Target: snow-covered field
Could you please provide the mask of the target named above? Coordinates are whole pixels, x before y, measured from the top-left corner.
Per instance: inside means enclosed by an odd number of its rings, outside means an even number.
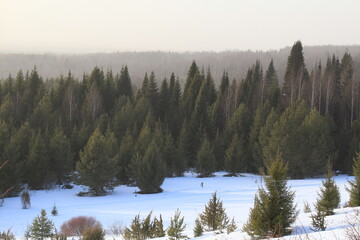
[[[242,177],[222,177],[223,172],[219,172],[213,178],[197,178],[193,173],[188,173],[185,177],[177,178],[166,178],[162,187],[164,189],[163,193],[146,195],[134,194],[138,189],[135,187],[119,186],[111,193],[106,196],[98,197],[76,197],[77,192],[84,190],[80,185],[69,190],[57,189],[46,191],[31,191],[31,209],[22,209],[19,197],[7,198],[0,210],[0,230],[4,231],[10,228],[18,238],[22,238],[27,227],[35,216],[39,215],[41,209],[45,209],[48,213],[49,218],[53,220],[58,230],[62,223],[75,216],[92,216],[101,222],[104,228],[108,229],[113,222],[121,223],[125,226],[129,226],[135,215],[140,214],[143,218],[152,210],[154,216],[162,215],[165,229],[177,209],[181,210],[181,215],[185,217],[185,222],[187,226],[185,234],[191,237],[195,219],[204,209],[205,205],[215,191],[222,201],[229,217],[234,217],[239,229],[230,235],[224,234],[216,235],[212,233],[207,233],[200,239],[249,239],[247,235],[241,231],[242,225],[247,221],[249,210],[253,205],[254,196],[259,186],[262,182],[260,176],[245,173]],[[295,235],[304,232],[311,232],[310,228],[311,224],[310,214],[303,213],[303,205],[305,200],[312,205],[316,199],[322,179],[305,179],[303,180],[290,180],[289,185],[296,193],[295,201],[300,212],[298,219],[293,228],[293,234],[283,239],[345,239],[344,230],[348,225],[349,220],[355,212],[352,208],[339,209],[334,216],[327,217],[327,231],[321,233],[317,232],[306,235]],[[345,188],[347,181],[354,178],[344,175],[335,176],[336,183],[339,187],[341,195],[341,207],[348,199],[349,195]],[[55,203],[59,212],[58,216],[51,216],[50,212]],[[109,232],[109,239],[112,239]]]

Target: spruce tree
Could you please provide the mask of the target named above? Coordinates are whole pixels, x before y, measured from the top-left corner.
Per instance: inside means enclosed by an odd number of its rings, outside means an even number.
[[[318,209],[326,215],[332,215],[334,214],[333,210],[339,207],[340,199],[340,193],[338,188],[333,178],[333,172],[332,165],[329,161],[327,165],[327,170],[326,179],[322,181],[322,186],[320,189],[320,193],[318,193],[318,199],[316,204],[316,208]]]
[[[49,219],[48,219],[46,215],[46,212],[43,208],[40,215],[34,218],[33,222],[29,227],[28,225],[27,233],[26,235],[32,239],[36,239],[41,240],[48,238],[52,238],[54,235],[54,230],[55,228],[53,222]]]
[[[76,169],[78,173],[78,176],[76,180],[78,184],[88,186],[93,195],[97,196],[98,195],[104,194],[106,190],[112,190],[116,184],[113,180],[115,176],[116,172],[116,167],[114,159],[110,157],[111,151],[110,147],[108,144],[108,139],[100,133],[99,129],[96,129],[91,136],[88,141],[83,151],[80,152],[80,161],[77,162]]]
[[[221,232],[228,227],[229,223],[229,219],[225,211],[222,201],[217,197],[216,192],[212,194],[212,198],[209,201],[207,205],[205,205],[205,209],[199,216],[201,223],[202,226],[205,227],[205,230],[210,231],[214,231],[218,230]]]
[[[208,139],[205,137],[201,146],[197,153],[196,163],[195,164],[196,168],[196,172],[199,174],[198,177],[211,177],[216,169],[216,164],[215,157],[213,153],[213,149]]]
[[[40,131],[37,132],[33,131],[30,146],[26,164],[26,171],[25,175],[30,187],[35,190],[43,188],[46,181],[49,176],[49,172],[50,166],[48,156],[48,144],[45,137],[45,134]]]
[[[65,134],[60,128],[56,128],[55,131],[50,140],[50,154],[49,152],[51,162],[50,166],[53,172],[55,173],[57,182],[58,184],[62,184],[65,179],[66,175],[68,175],[73,169],[73,155],[71,151],[70,141]]]
[[[349,182],[350,187],[346,189],[350,193],[349,206],[351,207],[355,207],[360,206],[360,152],[357,152],[355,158],[354,156],[354,161],[352,173],[354,175],[355,179]]]
[[[236,176],[237,173],[246,171],[246,163],[244,147],[244,142],[242,138],[240,140],[237,134],[235,134],[233,138],[231,143],[225,153],[225,169],[229,174],[227,175],[232,176]]]
[[[132,97],[133,95],[132,85],[131,80],[129,74],[127,65],[125,65],[121,70],[120,76],[117,82],[117,87],[118,95],[121,96],[123,95],[126,96]]]
[[[137,186],[140,188],[140,192],[145,194],[162,192],[161,186],[165,178],[166,174],[166,167],[161,154],[159,147],[154,139],[148,147],[143,156],[139,152],[134,155],[130,167]]]
[[[250,236],[269,237],[280,237],[286,234],[290,233],[290,226],[295,221],[297,214],[296,207],[294,203],[295,192],[291,191],[287,185],[287,164],[284,163],[279,152],[278,152],[274,160],[270,161],[270,165],[267,166],[267,171],[269,176],[265,178],[265,188],[260,187],[255,197],[254,207],[250,210],[249,221],[245,224],[244,229]]]

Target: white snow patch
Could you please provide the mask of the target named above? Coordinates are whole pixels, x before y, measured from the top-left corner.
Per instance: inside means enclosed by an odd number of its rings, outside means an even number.
[[[45,209],[50,219],[54,221],[55,225],[59,230],[62,223],[76,216],[91,216],[100,221],[105,229],[109,228],[112,223],[119,222],[128,227],[137,213],[143,218],[152,210],[155,217],[161,214],[166,228],[177,209],[181,210],[181,215],[185,217],[185,222],[187,226],[185,234],[192,238],[192,231],[196,217],[202,212],[212,193],[216,192],[222,201],[227,213],[230,218],[234,217],[239,229],[231,234],[222,234],[208,233],[197,239],[249,239],[248,235],[242,232],[241,228],[248,218],[249,211],[253,204],[255,194],[263,181],[260,176],[251,174],[244,174],[240,177],[222,177],[226,172],[219,172],[210,178],[198,178],[192,173],[186,173],[185,177],[173,178],[166,178],[162,187],[164,189],[163,193],[143,195],[133,193],[139,190],[135,187],[119,186],[113,192],[101,197],[79,197],[75,195],[84,188],[76,185],[73,189],[56,189],[48,191],[31,191],[31,209],[22,209],[20,197],[6,198],[4,204],[0,209],[0,231],[10,229],[18,238],[22,238],[27,227],[35,216],[39,215],[41,209]],[[336,214],[326,218],[328,226],[327,230],[323,232],[314,232],[310,231],[311,223],[310,214],[303,213],[303,205],[306,200],[313,207],[322,179],[305,179],[303,180],[290,180],[289,185],[296,193],[295,201],[300,212],[299,216],[293,227],[293,234],[280,239],[344,239],[344,228],[348,227],[349,218],[354,214],[354,208],[349,208],[336,210]],[[347,181],[354,178],[344,175],[339,175],[334,178],[341,191],[341,206],[348,200],[349,195],[345,188]],[[59,212],[59,216],[51,216],[50,212],[55,203]],[[109,234],[108,239],[114,239]]]

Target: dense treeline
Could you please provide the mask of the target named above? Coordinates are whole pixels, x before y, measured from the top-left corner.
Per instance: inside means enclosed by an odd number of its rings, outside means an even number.
[[[56,78],[61,74],[66,74],[70,68],[73,76],[77,78],[81,79],[84,72],[90,73],[95,66],[106,69],[110,68],[118,71],[122,65],[127,65],[131,79],[133,84],[140,86],[144,77],[144,73],[154,71],[158,80],[162,80],[172,72],[176,73],[182,86],[185,82],[189,65],[195,58],[198,66],[211,66],[211,72],[217,86],[220,82],[222,74],[225,68],[231,78],[235,77],[238,79],[245,78],[248,68],[258,60],[261,62],[264,67],[268,65],[272,58],[281,84],[285,74],[287,57],[291,51],[291,46],[277,50],[259,51],[238,51],[234,50],[218,52],[205,51],[199,52],[164,52],[160,51],[128,52],[98,53],[81,54],[29,53],[25,54],[17,53],[0,53],[0,79],[6,79],[10,73],[15,76],[19,69],[31,69],[36,65],[39,72],[44,79]],[[338,56],[343,56],[346,52],[351,53],[355,65],[359,67],[360,61],[360,45],[354,45],[338,46],[327,45],[323,46],[304,46],[305,65],[310,66],[314,66],[316,62],[320,61],[325,63],[328,56],[334,53]]]
[[[291,178],[313,177],[325,173],[328,160],[334,161],[334,169],[346,172],[351,170],[354,153],[359,150],[360,130],[359,116],[360,112],[359,85],[355,76],[352,56],[347,53],[340,59],[334,55],[328,58],[325,64],[319,62],[314,66],[306,66],[301,42],[295,42],[288,58],[284,80],[281,87],[273,61],[265,68],[258,60],[249,68],[245,78],[238,81],[230,79],[226,70],[222,75],[220,87],[216,88],[211,70],[200,68],[195,62],[191,63],[183,89],[174,73],[159,82],[154,72],[146,73],[139,89],[134,88],[126,65],[117,73],[95,67],[90,74],[84,74],[81,80],[75,79],[71,72],[54,80],[44,81],[35,67],[30,73],[19,71],[15,77],[10,76],[1,83],[0,96],[0,163],[7,162],[0,174],[0,190],[12,189],[10,195],[16,195],[25,183],[32,189],[39,189],[65,183],[71,179],[87,186],[93,194],[99,195],[119,184],[136,183],[143,193],[159,192],[165,176],[180,176],[191,167],[202,177],[211,176],[215,170],[227,170],[231,176],[241,172],[257,172],[268,164],[280,151],[289,168],[288,173]]]

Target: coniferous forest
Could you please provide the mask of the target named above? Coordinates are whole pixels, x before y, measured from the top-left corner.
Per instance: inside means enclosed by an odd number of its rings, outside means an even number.
[[[100,195],[120,184],[136,184],[142,193],[162,192],[161,185],[165,177],[182,176],[185,171],[192,169],[201,177],[211,176],[215,171],[224,170],[231,176],[244,172],[257,173],[266,167],[279,153],[287,164],[289,178],[304,178],[322,176],[327,173],[326,164],[331,161],[335,170],[350,174],[353,164],[353,158],[360,149],[360,89],[351,54],[346,53],[342,56],[331,55],[326,62],[320,62],[313,66],[305,66],[302,43],[295,42],[288,57],[284,79],[279,79],[272,60],[267,67],[257,60],[249,69],[244,79],[230,79],[227,72],[223,73],[220,84],[216,86],[211,70],[190,62],[187,77],[183,86],[174,72],[164,79],[157,79],[154,72],[145,73],[141,86],[134,86],[127,66],[123,66],[119,72],[94,67],[91,73],[84,73],[82,79],[75,79],[70,70],[67,75],[45,81],[35,67],[30,71],[20,70],[16,76],[10,76],[2,81],[0,87],[0,192],[6,192],[8,196],[17,196],[25,185],[34,190],[50,188],[57,184],[66,184],[73,182],[87,186],[91,195]]]

